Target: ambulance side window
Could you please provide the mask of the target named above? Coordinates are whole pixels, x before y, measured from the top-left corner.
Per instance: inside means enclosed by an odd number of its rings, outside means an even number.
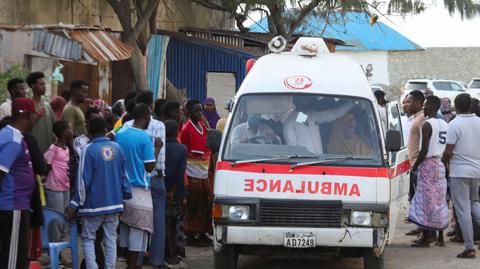
[[[392,102],[388,103],[386,108],[387,110],[387,130],[397,130],[401,133],[403,134],[402,124],[400,111],[399,106],[396,102]],[[402,147],[405,146],[405,140],[404,142],[402,138]]]

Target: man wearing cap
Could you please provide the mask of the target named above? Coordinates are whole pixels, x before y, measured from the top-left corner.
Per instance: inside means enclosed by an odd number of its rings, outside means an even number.
[[[11,269],[24,269],[28,268],[29,231],[30,225],[30,214],[29,210],[34,189],[36,184],[30,156],[23,134],[31,130],[37,114],[32,100],[22,97],[14,100],[12,104],[12,119],[11,124],[0,130],[0,239],[0,268]]]

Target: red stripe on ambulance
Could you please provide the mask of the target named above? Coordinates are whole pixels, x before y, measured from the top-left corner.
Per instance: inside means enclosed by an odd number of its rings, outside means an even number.
[[[257,164],[253,163],[245,164],[240,164],[234,165],[229,162],[218,162],[216,169],[218,170],[242,172],[260,173],[267,174],[274,174],[323,175],[350,176],[359,177],[382,178],[394,178],[406,172],[411,168],[408,160],[401,163],[394,167],[390,168],[382,167],[378,168],[364,167],[346,167],[324,166],[304,166],[291,169],[290,165],[280,164],[263,164],[265,163]]]

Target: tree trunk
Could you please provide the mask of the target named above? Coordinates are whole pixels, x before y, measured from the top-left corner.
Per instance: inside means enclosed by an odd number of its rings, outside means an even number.
[[[129,60],[130,66],[131,64],[134,79],[136,87],[136,90],[149,90],[146,74],[146,56],[142,54],[140,49],[138,46],[134,46],[135,50],[133,55],[132,56]]]

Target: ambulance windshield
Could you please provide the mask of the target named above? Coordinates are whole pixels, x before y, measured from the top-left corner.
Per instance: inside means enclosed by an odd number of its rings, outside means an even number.
[[[255,94],[242,96],[238,101],[229,129],[223,159],[230,161],[262,160],[264,162],[278,162],[299,163],[298,159],[307,158],[327,159],[350,156],[344,159],[340,164],[377,165],[381,164],[381,152],[378,138],[380,133],[375,123],[372,103],[365,99],[340,96],[327,96],[307,94]],[[290,156],[284,159],[280,156]],[[297,159],[291,156],[299,156]]]

